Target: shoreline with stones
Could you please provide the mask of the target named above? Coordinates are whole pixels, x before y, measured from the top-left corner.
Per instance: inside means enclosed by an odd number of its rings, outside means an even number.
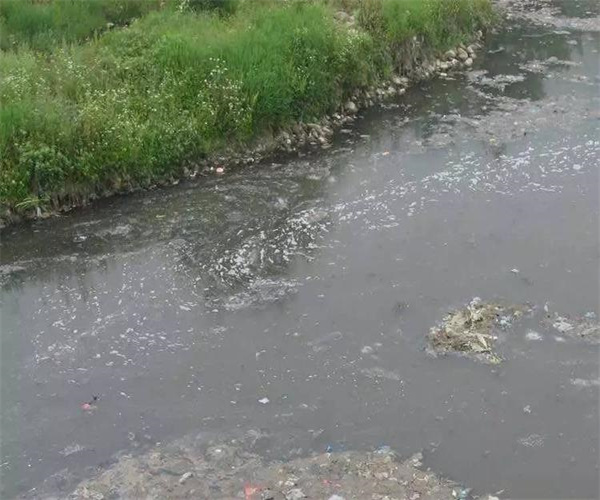
[[[448,50],[440,57],[427,60],[411,69],[407,74],[397,74],[377,86],[365,89],[356,90],[351,98],[341,105],[336,112],[326,116],[319,121],[306,123],[299,122],[285,128],[275,135],[258,140],[256,144],[243,153],[235,151],[212,155],[200,162],[184,167],[184,178],[194,179],[199,175],[224,174],[227,167],[251,166],[278,153],[294,153],[309,147],[329,148],[335,133],[345,125],[353,122],[357,119],[358,112],[395,97],[404,95],[410,87],[417,83],[437,77],[447,77],[450,71],[456,71],[470,68],[477,57],[477,51],[483,48],[484,33],[479,29],[471,44],[460,44]],[[148,187],[152,189],[169,185],[165,182]],[[174,181],[172,185],[177,185],[179,181]]]
[[[200,161],[188,162],[181,168],[181,176],[170,175],[168,179],[161,179],[148,185],[130,185],[125,189],[106,189],[99,193],[92,193],[76,203],[67,203],[56,209],[48,209],[42,210],[39,206],[30,212],[18,213],[7,209],[5,213],[0,215],[0,229],[12,225],[31,220],[47,219],[89,205],[98,200],[177,185],[182,181],[215,175],[224,175],[227,170],[255,165],[277,154],[293,153],[316,147],[326,149],[330,147],[335,133],[345,125],[355,121],[360,110],[368,108],[385,101],[405,94],[408,88],[420,82],[437,77],[446,77],[451,72],[470,69],[477,57],[477,51],[483,48],[484,32],[478,29],[470,43],[466,44],[461,43],[436,57],[432,53],[420,63],[406,65],[409,69],[393,76],[373,87],[356,90],[349,99],[338,107],[337,111],[316,122],[298,122],[283,128],[275,134],[260,137],[244,147],[242,152],[239,147],[209,155]],[[352,26],[355,22],[354,17],[340,11],[336,17],[339,21]],[[412,39],[409,51],[423,55],[418,41]]]

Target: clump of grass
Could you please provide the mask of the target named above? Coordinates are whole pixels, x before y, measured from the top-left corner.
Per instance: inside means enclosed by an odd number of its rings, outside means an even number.
[[[25,46],[42,51],[48,51],[58,44],[78,42],[91,38],[98,33],[113,25],[120,26],[153,10],[160,8],[161,0],[5,0],[0,1],[0,50],[6,50],[19,48]]]
[[[490,22],[493,15],[491,4],[486,0],[363,0],[358,5],[358,19],[360,24],[380,38],[388,45],[393,44],[397,46],[414,37],[418,37],[419,41],[432,49],[443,49],[449,45],[459,43],[472,35],[480,27]]]
[[[398,66],[398,48],[412,37],[419,37],[428,48],[441,50],[485,24],[488,0],[386,0],[353,4],[360,25],[358,30],[334,22],[334,5],[322,2],[279,2],[272,0],[233,2],[230,10],[221,2],[215,10],[212,0],[174,0],[162,9],[145,11],[145,15],[126,28],[110,30],[84,44],[54,44],[54,48],[43,53],[35,49],[36,35],[50,32],[35,28],[18,49],[0,53],[0,202],[5,208],[30,207],[24,200],[42,200],[55,207],[76,202],[90,194],[136,186],[179,175],[184,161],[202,156],[231,145],[247,143],[251,138],[300,120],[309,121],[332,111],[357,88],[371,85]],[[51,35],[77,41],[86,30],[75,32],[69,27]],[[123,0],[96,0],[103,6],[129,4]],[[41,9],[53,9],[56,2],[44,2]],[[474,11],[469,15],[464,6],[470,6]],[[65,9],[66,0],[56,0]]]
[[[0,5],[0,50],[8,50],[28,47],[38,51],[48,52],[57,45],[75,43],[91,39],[110,28],[127,25],[134,20],[158,9],[188,11],[215,11],[223,15],[233,14],[241,0],[1,0]]]
[[[356,4],[358,23],[373,36],[378,48],[377,53],[382,60],[380,65],[384,67],[391,65],[395,71],[401,71],[419,61],[425,54],[446,49],[468,40],[476,30],[491,23],[494,15],[491,3],[487,0],[362,0]]]
[[[214,10],[223,15],[229,15],[235,12],[241,0],[173,0],[177,2],[177,7],[181,10],[189,9],[198,11],[203,10]]]

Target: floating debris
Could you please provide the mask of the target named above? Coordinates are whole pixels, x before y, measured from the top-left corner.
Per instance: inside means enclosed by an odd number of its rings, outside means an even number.
[[[535,331],[531,330],[525,336],[527,340],[532,341],[538,341],[542,340],[542,338],[541,334]]]
[[[566,320],[567,319],[560,316],[557,316],[554,321],[552,325],[553,327],[561,333],[566,333],[572,330],[573,330],[573,325]]]
[[[498,337],[493,333],[497,330],[510,327],[514,320],[522,316],[524,308],[516,306],[509,307],[498,304],[483,302],[479,297],[475,297],[466,307],[449,313],[443,320],[441,324],[431,329],[429,335],[429,343],[434,352],[443,354],[451,352],[462,353],[469,355],[481,361],[492,364],[499,364],[503,359],[492,350]]]
[[[361,354],[367,355],[369,354],[373,354],[374,352],[374,348],[368,345],[366,345],[361,348]]]
[[[540,447],[544,444],[545,438],[538,434],[532,434],[518,440],[521,445],[528,447]]]
[[[78,443],[74,443],[70,445],[69,445],[59,452],[62,456],[66,457],[85,450],[85,448],[79,444]]]
[[[584,388],[595,387],[599,387],[600,385],[600,380],[598,379],[589,379],[573,378],[575,379],[571,379],[571,384],[577,387]]]
[[[600,325],[596,319],[594,313],[587,313],[581,318],[571,318],[555,313],[553,317],[549,318],[546,322],[553,328],[564,335],[585,340],[592,343],[600,343]]]

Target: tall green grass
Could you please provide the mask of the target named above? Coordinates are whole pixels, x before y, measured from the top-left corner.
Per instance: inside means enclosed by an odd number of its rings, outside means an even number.
[[[258,135],[300,120],[309,121],[332,111],[354,90],[371,84],[400,66],[399,49],[415,36],[432,50],[442,50],[488,23],[489,7],[487,0],[392,0],[356,2],[345,0],[358,18],[356,29],[334,22],[335,2],[278,2],[274,0],[235,2],[235,8],[206,11],[207,3],[197,10],[190,3],[147,12],[127,28],[108,31],[86,43],[76,45],[60,44],[50,51],[37,51],[29,41],[0,54],[0,204],[12,210],[29,209],[42,202],[54,206],[78,202],[85,196],[132,185],[143,185],[180,173],[184,160],[197,158],[234,144],[242,145]]]
[[[58,44],[78,42],[91,38],[111,26],[121,26],[161,6],[161,0],[4,0],[0,0],[0,50],[9,50],[25,46],[41,51],[48,51]]]

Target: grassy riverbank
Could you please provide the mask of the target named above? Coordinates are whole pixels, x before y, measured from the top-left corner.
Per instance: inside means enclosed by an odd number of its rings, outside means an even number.
[[[339,0],[303,2],[270,0],[213,2],[209,0],[176,0],[154,3],[131,2],[139,7],[117,17],[104,9],[85,27],[55,21],[38,24],[15,20],[2,9],[2,27],[12,33],[0,56],[0,202],[5,213],[32,210],[39,206],[55,208],[84,201],[88,196],[148,185],[162,179],[180,176],[185,162],[233,146],[241,147],[253,139],[295,122],[313,120],[335,110],[354,90],[374,84],[402,69],[417,39],[420,53],[439,53],[483,29],[493,17],[489,0]],[[35,1],[28,9],[82,9],[78,0]],[[336,12],[342,8],[354,15],[355,23],[336,21]],[[96,0],[96,7],[128,5],[128,0]]]

